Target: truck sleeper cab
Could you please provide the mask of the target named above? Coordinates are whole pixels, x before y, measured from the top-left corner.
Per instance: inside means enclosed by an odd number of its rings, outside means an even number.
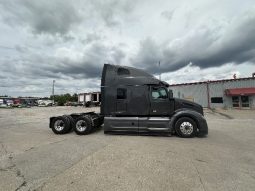
[[[104,117],[104,133],[170,133],[176,132],[180,137],[192,137],[198,135],[206,135],[208,132],[207,122],[203,116],[203,108],[198,104],[184,100],[173,98],[172,93],[167,83],[159,80],[141,70],[129,67],[118,66],[106,64],[104,66],[101,83],[102,100],[101,107],[101,113]]]
[[[99,127],[104,123],[104,133],[136,133],[140,134],[145,133],[167,133],[165,134],[175,133],[181,137],[189,138],[197,135],[204,136],[208,134],[208,128],[207,123],[204,117],[203,108],[198,104],[185,100],[174,98],[172,92],[169,88],[169,84],[163,81],[158,80],[153,76],[139,69],[130,67],[105,64],[103,69],[101,81],[101,113],[97,114],[93,112],[83,113],[77,113],[55,117],[51,117],[49,126],[55,134],[62,134],[70,132],[73,128],[77,134],[82,135],[88,134]]]

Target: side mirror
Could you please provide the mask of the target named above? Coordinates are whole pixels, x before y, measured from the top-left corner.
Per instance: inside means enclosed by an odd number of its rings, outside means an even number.
[[[168,91],[169,99],[173,98],[173,92],[170,88]]]

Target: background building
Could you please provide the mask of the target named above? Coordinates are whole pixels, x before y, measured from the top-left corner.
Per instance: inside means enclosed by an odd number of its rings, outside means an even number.
[[[225,108],[251,108],[255,109],[255,80],[254,76],[247,78],[231,79],[211,81],[199,82],[192,83],[174,84],[169,87],[173,90],[173,96],[177,98],[185,99],[196,102],[200,104],[204,107],[214,108],[218,107]]]
[[[88,93],[82,93],[78,94],[78,103],[81,104],[86,105],[86,103],[94,104],[96,105],[100,103],[101,101],[101,93],[99,92],[90,92]]]

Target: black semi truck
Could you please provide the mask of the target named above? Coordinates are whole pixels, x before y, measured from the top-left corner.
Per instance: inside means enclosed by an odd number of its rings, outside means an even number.
[[[196,136],[204,136],[208,134],[208,128],[207,123],[204,117],[203,109],[201,105],[185,100],[173,98],[173,93],[169,88],[169,84],[163,81],[158,80],[153,76],[139,69],[123,66],[105,64],[103,69],[101,81],[101,110],[100,114],[92,112],[82,113],[75,113],[68,115],[59,116],[50,118],[50,127],[54,133],[59,134],[67,133],[73,129],[77,134],[82,135],[88,134],[97,128],[104,124],[104,133],[114,134],[133,133],[141,134],[158,133],[172,134],[175,133],[181,137],[188,138]]]

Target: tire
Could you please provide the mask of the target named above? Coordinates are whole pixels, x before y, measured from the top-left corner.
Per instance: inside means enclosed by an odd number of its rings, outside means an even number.
[[[86,108],[87,107],[90,107],[91,106],[91,102],[89,101],[85,103]]]
[[[90,133],[92,129],[92,121],[90,117],[86,116],[82,116],[78,117],[75,121],[74,132],[75,130],[76,134],[81,135],[86,135]]]
[[[191,138],[197,135],[197,126],[196,122],[192,119],[188,117],[183,117],[179,118],[175,124],[175,130],[178,136],[184,138]]]
[[[66,116],[68,119],[70,123],[70,127],[69,132],[72,131],[75,125],[75,121],[74,120],[70,115],[66,115]]]
[[[61,116],[57,117],[52,120],[51,127],[52,131],[56,134],[64,134],[69,132],[71,127],[70,126],[70,122],[66,116]]]

